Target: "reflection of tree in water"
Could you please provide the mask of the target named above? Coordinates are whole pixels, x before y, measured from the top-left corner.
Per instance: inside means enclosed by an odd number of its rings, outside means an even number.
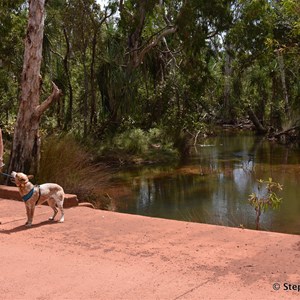
[[[202,201],[198,194],[204,195],[203,199],[208,198],[209,189],[207,188],[207,184],[201,175],[178,175],[168,177],[148,179],[142,179],[139,187],[138,194],[137,208],[138,212],[152,212],[157,215],[165,214],[165,217],[170,217],[170,214],[178,213],[178,211],[187,206],[198,204]],[[198,199],[196,201],[192,199]]]
[[[130,198],[127,212],[167,218],[224,225],[237,227],[241,224],[248,228],[254,228],[253,208],[248,204],[248,197],[257,184],[257,179],[264,179],[270,177],[279,182],[284,184],[284,193],[283,198],[290,201],[286,207],[284,202],[281,209],[290,219],[286,224],[296,222],[296,214],[300,212],[300,205],[297,199],[297,191],[300,192],[297,181],[300,172],[299,161],[299,150],[287,149],[280,146],[271,144],[259,137],[251,136],[225,137],[209,141],[209,145],[213,144],[216,146],[204,147],[198,150],[198,154],[193,156],[188,164],[168,171],[164,170],[160,173],[158,167],[150,175],[145,172],[138,176],[135,172],[133,193],[137,196]],[[285,217],[280,213],[266,213],[262,219],[262,227],[269,230],[280,230],[279,224]]]

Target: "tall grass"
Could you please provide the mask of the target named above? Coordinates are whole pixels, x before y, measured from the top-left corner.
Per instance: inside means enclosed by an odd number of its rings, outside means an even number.
[[[77,194],[79,200],[89,200],[89,198],[95,198],[95,195],[101,195],[101,191],[107,184],[112,171],[109,171],[104,165],[98,164],[92,164],[91,159],[91,154],[70,135],[67,135],[62,137],[52,136],[54,137],[49,137],[43,142],[42,149],[39,173],[36,179],[39,183],[46,182],[54,182],[59,184],[64,188],[66,192]]]

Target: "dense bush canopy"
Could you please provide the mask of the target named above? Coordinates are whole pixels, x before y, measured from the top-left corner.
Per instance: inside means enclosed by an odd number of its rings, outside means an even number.
[[[300,61],[300,2],[296,0],[267,1],[263,0],[164,0],[135,0],[109,1],[104,5],[94,0],[47,0],[46,5],[46,16],[43,46],[43,59],[41,72],[44,90],[48,89],[53,80],[64,94],[42,117],[41,129],[45,133],[72,131],[83,138],[90,137],[97,139],[111,138],[127,130],[138,129],[146,131],[152,128],[160,128],[175,141],[184,131],[194,134],[212,124],[223,122],[235,123],[250,116],[257,129],[263,131],[271,126],[275,132],[298,126],[300,85],[299,75]],[[10,136],[17,115],[24,48],[24,39],[28,15],[27,1],[0,1],[0,110],[0,124],[5,134]]]

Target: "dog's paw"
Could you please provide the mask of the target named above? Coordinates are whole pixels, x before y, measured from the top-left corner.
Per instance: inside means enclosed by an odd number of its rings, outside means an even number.
[[[53,217],[49,217],[48,221],[49,220],[50,221],[54,221],[54,218]]]
[[[28,228],[32,226],[32,224],[30,223],[26,223],[25,226],[26,227]]]

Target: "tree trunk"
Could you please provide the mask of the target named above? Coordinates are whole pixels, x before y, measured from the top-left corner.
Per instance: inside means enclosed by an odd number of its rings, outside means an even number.
[[[275,130],[282,130],[282,120],[280,112],[280,106],[278,96],[279,94],[278,87],[280,84],[275,72],[271,72],[272,84],[272,96],[271,101],[270,118],[271,126],[274,127]]]
[[[40,146],[39,125],[41,116],[45,110],[49,107],[53,100],[59,98],[60,92],[56,85],[53,82],[53,89],[52,93],[45,101],[40,104],[41,81],[40,70],[42,58],[42,50],[45,14],[44,8],[45,0],[31,0],[29,3],[29,13],[27,29],[25,40],[24,61],[21,82],[21,96],[18,114],[15,126],[13,142],[9,167],[9,173],[13,170],[28,173],[32,171],[37,173],[40,154]]]
[[[262,209],[258,208],[256,210],[256,230],[259,230],[260,228],[260,222],[261,210]]]
[[[84,78],[84,92],[83,107],[84,125],[84,136],[86,136],[88,132],[88,91],[89,86],[88,81],[89,80],[88,77],[87,65],[86,52],[84,52],[83,57]],[[83,51],[86,51],[86,47],[85,50]]]
[[[147,11],[146,8],[148,1],[149,0],[143,0],[139,1],[136,7],[137,8],[136,12],[133,16],[132,21],[135,25],[132,32],[129,34],[128,41],[128,46],[130,51],[130,57],[129,55],[130,62],[129,67],[136,66],[140,64],[139,54],[137,50],[139,49],[141,41],[141,37],[145,22],[146,15]]]
[[[231,95],[231,87],[232,67],[232,58],[230,54],[230,45],[226,45],[225,57],[224,76],[224,92],[223,90],[224,96],[224,121],[230,123],[233,121],[233,117],[231,111],[231,105],[230,101]]]
[[[262,134],[268,133],[267,132],[267,130],[260,121],[257,117],[253,110],[249,107],[247,111],[249,116],[249,118],[253,123],[255,126],[257,133]]]
[[[284,99],[284,105],[285,113],[286,113],[289,120],[291,116],[290,113],[289,97],[286,82],[286,78],[284,62],[283,55],[281,51],[279,50],[277,50],[277,56],[280,73],[282,86]]]
[[[90,80],[91,90],[91,97],[90,116],[90,132],[94,129],[97,122],[96,103],[96,96],[95,77],[95,58],[96,54],[97,34],[97,29],[94,29],[94,31],[92,43],[92,59],[90,69],[91,76]]]
[[[71,81],[71,76],[69,66],[69,58],[71,49],[70,48],[70,43],[68,35],[66,29],[63,30],[63,31],[66,43],[66,52],[63,61],[64,68],[67,79],[67,83],[69,92],[69,101],[67,110],[66,115],[65,121],[64,128],[67,129],[71,126],[72,126],[72,122],[73,116],[72,117],[73,111],[73,89]]]

